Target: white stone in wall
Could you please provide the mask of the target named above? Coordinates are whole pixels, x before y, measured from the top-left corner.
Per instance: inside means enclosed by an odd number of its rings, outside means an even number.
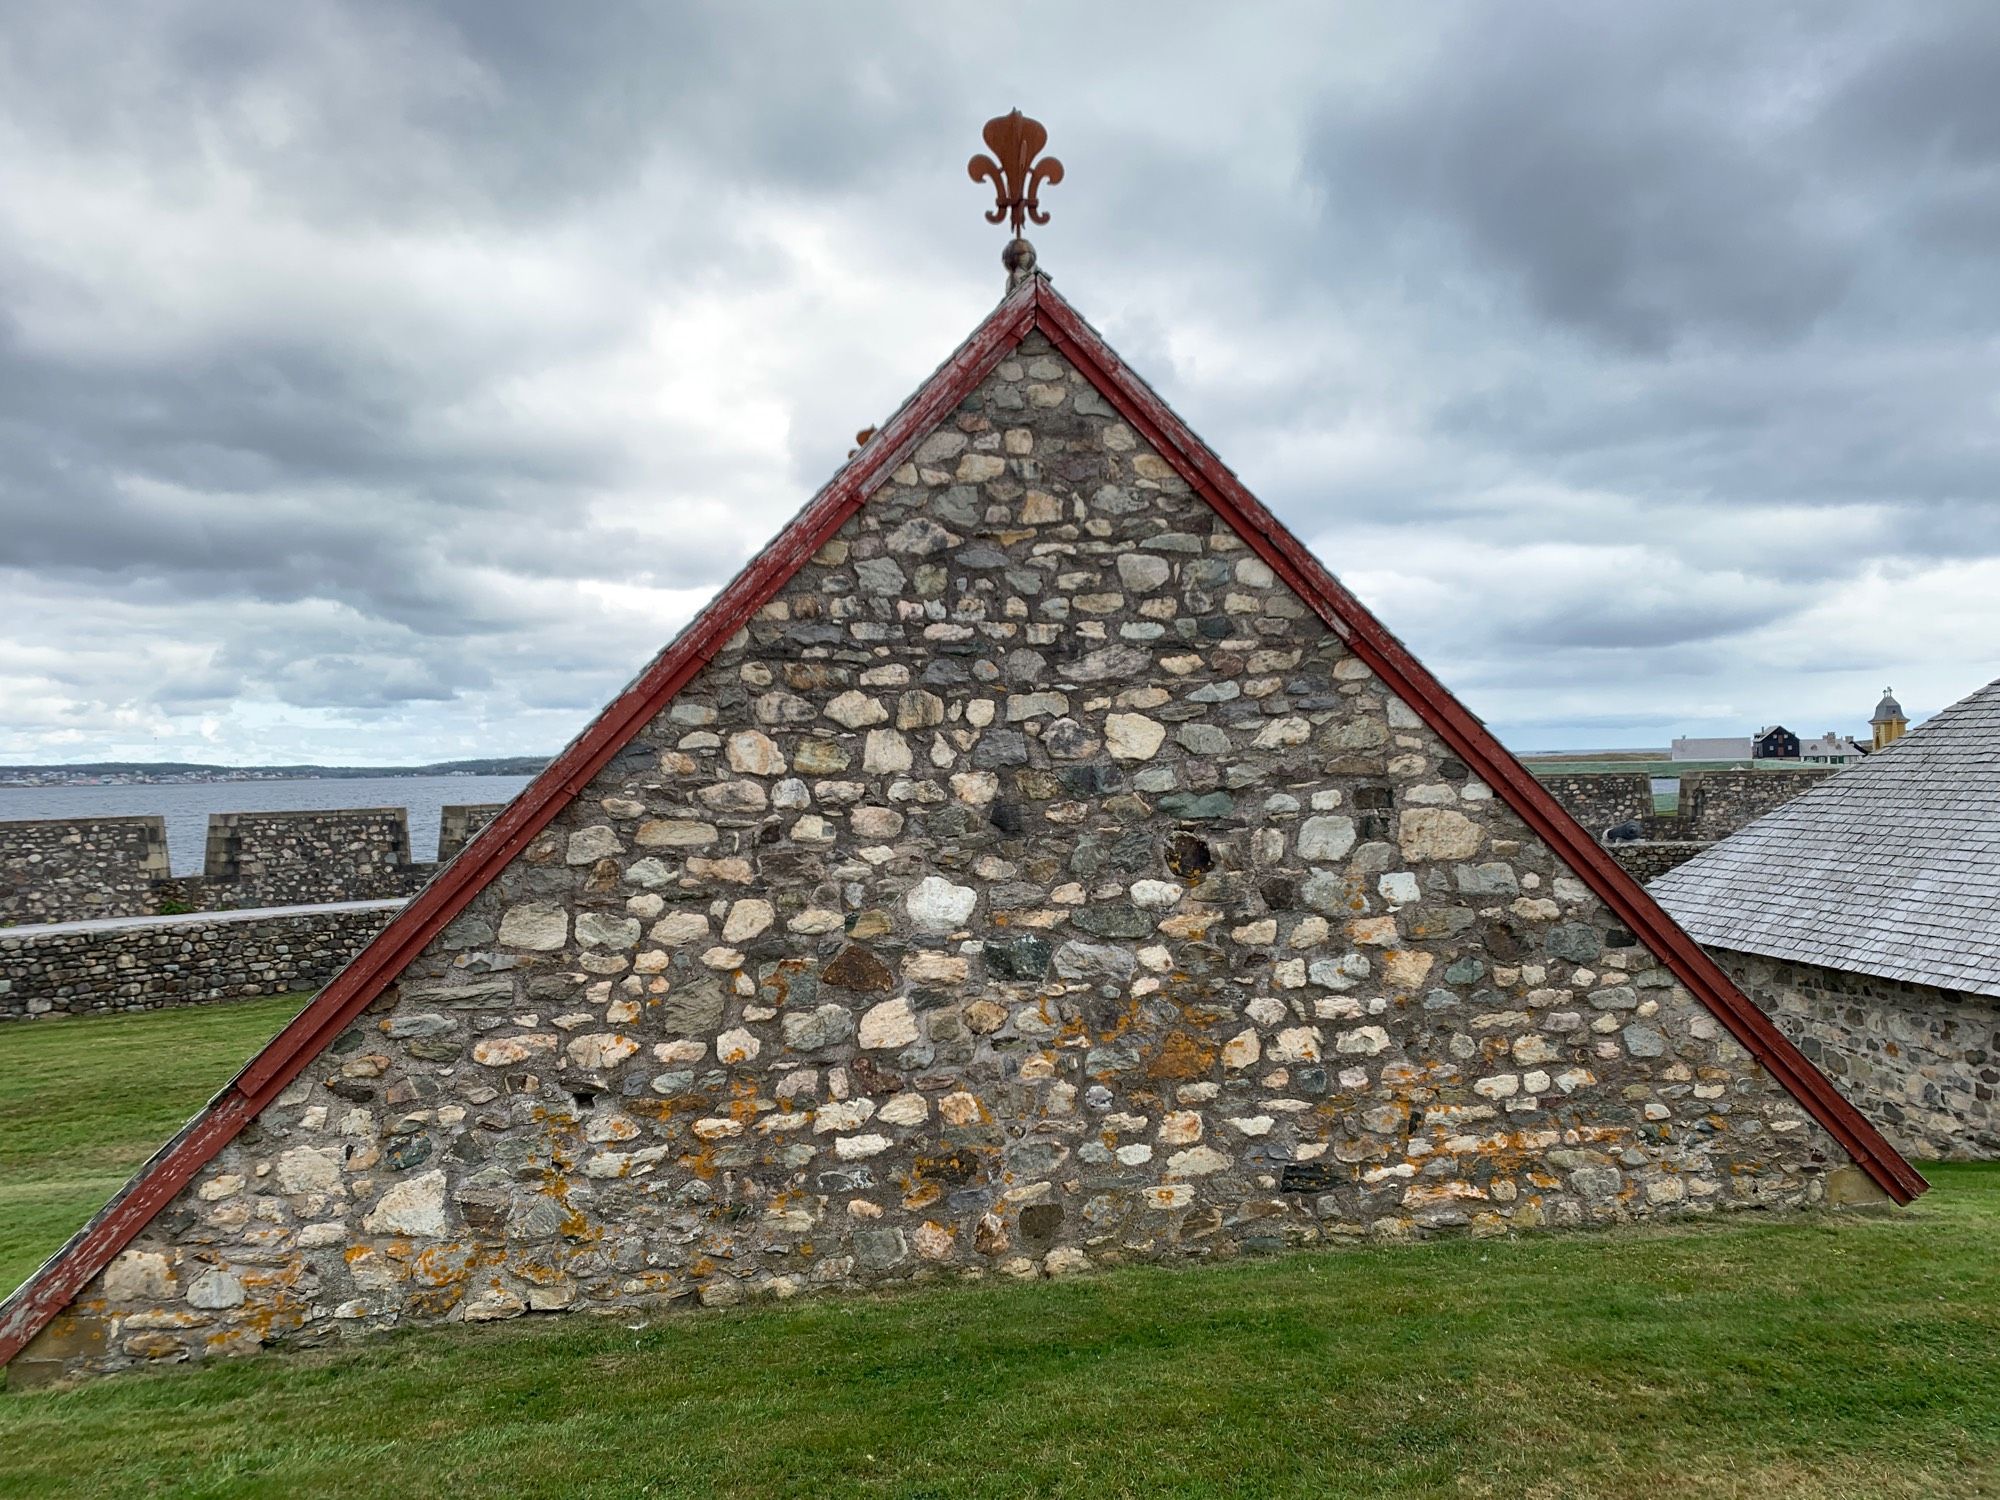
[[[668,913],[652,926],[648,935],[652,941],[671,946],[680,946],[709,937],[711,929],[709,918],[702,913],[683,910]]]
[[[569,933],[569,914],[564,908],[553,903],[529,902],[510,907],[502,919],[498,934],[500,944],[535,951],[553,951],[566,945]]]
[[[363,1220],[363,1228],[372,1233],[420,1237],[441,1235],[445,1229],[444,1200],[446,1180],[443,1171],[430,1171],[413,1178],[398,1182],[385,1193]]]
[[[973,888],[956,885],[936,875],[926,877],[908,892],[905,898],[905,907],[913,921],[926,931],[950,931],[963,925],[971,915],[977,902],[977,892]]]
[[[866,1049],[886,1049],[907,1046],[917,1039],[916,1019],[908,1000],[900,997],[873,1006],[861,1016],[858,1041]]]
[[[1336,815],[1317,815],[1306,819],[1300,826],[1297,838],[1298,853],[1301,859],[1312,861],[1331,861],[1341,859],[1351,851],[1356,841],[1356,826],[1352,818]]]
[[[1401,813],[1399,821],[1399,842],[1404,858],[1411,860],[1463,860],[1477,853],[1484,838],[1479,826],[1464,814],[1453,809],[1439,808],[1418,808]]]
[[[1133,713],[1114,713],[1106,716],[1104,723],[1104,736],[1106,748],[1115,758],[1132,761],[1149,760],[1158,752],[1166,734],[1164,726],[1144,715]]]
[[[871,773],[888,773],[909,771],[913,763],[911,750],[903,735],[892,729],[878,729],[868,731],[865,741],[863,769]]]
[[[284,1152],[278,1157],[277,1174],[280,1189],[286,1193],[331,1192],[342,1187],[342,1152],[337,1148],[298,1147]]]
[[[568,864],[588,864],[606,856],[620,853],[623,846],[615,831],[607,825],[595,825],[574,831],[568,839],[565,859]]]
[[[733,771],[750,775],[782,775],[787,768],[784,756],[774,740],[757,730],[745,730],[730,736],[726,742],[727,761]]]
[[[770,902],[759,898],[747,898],[736,902],[731,907],[723,927],[722,936],[728,943],[741,943],[760,934],[773,925],[776,911]]]
[[[824,711],[826,716],[851,729],[857,729],[885,722],[889,717],[888,712],[877,699],[852,689],[838,695],[828,703]]]

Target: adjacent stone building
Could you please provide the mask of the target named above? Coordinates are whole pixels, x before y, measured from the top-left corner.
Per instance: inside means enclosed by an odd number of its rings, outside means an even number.
[[[1904,735],[1900,708],[1884,696],[1898,731],[1869,756],[1653,882],[1651,892],[1901,1150],[1925,1157],[2000,1157],[2000,781],[2000,681],[1995,681]]]
[[[1912,1198],[1923,1182],[1490,736],[1244,488],[1038,275],[1030,275],[779,537],[94,1223],[0,1310],[0,1350],[24,1379],[216,1356],[394,1325],[733,1301],[950,1275],[1027,1277],[1336,1241],[1590,1224],[1692,1212]]]

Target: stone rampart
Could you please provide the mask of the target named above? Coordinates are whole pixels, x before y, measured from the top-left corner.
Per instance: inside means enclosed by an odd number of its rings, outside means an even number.
[[[1919,1159],[2000,1159],[2000,999],[1721,949],[1709,950],[1749,996],[1903,1153]]]
[[[436,863],[441,866],[451,860],[506,807],[504,803],[449,805],[441,809],[440,829]]]
[[[236,909],[401,897],[413,894],[433,868],[411,860],[406,810],[400,808],[214,814],[210,817],[204,876],[210,899],[202,904],[205,909]]]
[[[1776,771],[1748,770],[1694,772],[1681,777],[1679,812],[1693,838],[1709,840],[1725,838],[1812,788],[1839,769],[1833,766]]]
[[[1651,817],[1654,807],[1650,778],[1642,773],[1618,773],[1596,774],[1549,774],[1537,778],[1589,833],[1601,839],[1607,828]]]
[[[406,810],[398,808],[216,814],[210,816],[203,874],[171,877],[163,821],[158,816],[0,822],[0,929],[11,925],[408,897],[500,812],[506,804],[447,805],[441,809],[438,862],[412,860]]]
[[[318,988],[379,931],[402,903],[392,901],[240,914],[225,913],[21,927],[0,930],[0,1021],[115,1011],[138,1011]]]
[[[169,875],[164,820],[157,816],[0,822],[0,925],[66,919],[147,914],[154,910],[153,885]]]
[[[1662,840],[1647,840],[1606,845],[1606,849],[1622,867],[1643,885],[1699,855],[1712,846],[1712,841]]]

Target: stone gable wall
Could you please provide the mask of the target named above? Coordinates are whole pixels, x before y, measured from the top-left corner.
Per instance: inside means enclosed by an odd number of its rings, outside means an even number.
[[[1905,1155],[1918,1159],[2000,1159],[2000,1002],[1990,997],[1720,949],[1710,950],[1747,994]]]
[[[1840,1149],[1479,781],[1037,337],[996,372],[780,594],[316,1062],[15,1363],[19,1377],[247,1351],[267,1340],[574,1308],[626,1311],[956,1274],[1026,1276],[1353,1239],[1514,1230],[1824,1200]]]

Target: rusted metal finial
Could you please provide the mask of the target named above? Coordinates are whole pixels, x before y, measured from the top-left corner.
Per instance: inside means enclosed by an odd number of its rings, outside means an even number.
[[[1033,263],[1033,251],[1021,237],[1024,221],[1045,224],[1050,216],[1039,207],[1038,192],[1043,185],[1060,183],[1065,173],[1061,162],[1052,156],[1034,160],[1048,140],[1044,125],[1016,110],[986,122],[982,137],[994,155],[974,154],[968,165],[969,178],[976,183],[991,181],[996,193],[995,207],[984,216],[992,224],[1008,219],[1014,239],[1003,256],[1013,273],[1024,250],[1029,268]]]

